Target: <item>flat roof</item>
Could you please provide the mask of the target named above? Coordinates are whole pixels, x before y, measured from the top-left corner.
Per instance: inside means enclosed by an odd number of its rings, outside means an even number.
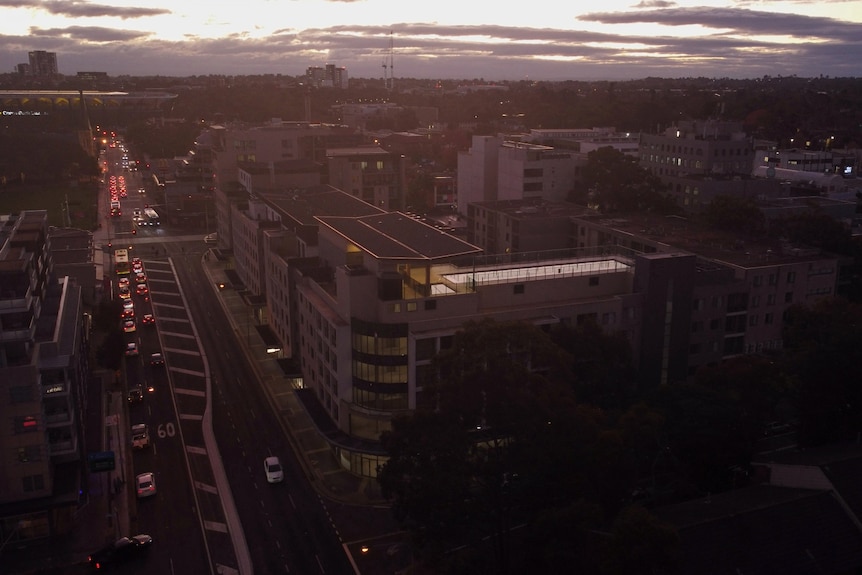
[[[385,213],[385,211],[372,205],[343,191],[328,185],[321,185],[313,187],[275,192],[268,192],[257,194],[260,198],[287,219],[306,226],[318,226],[318,221],[315,216],[335,216],[354,217]]]
[[[322,225],[329,228],[370,255],[378,259],[434,260],[481,253],[483,249],[400,212],[390,212],[359,217],[320,216],[316,218]]]

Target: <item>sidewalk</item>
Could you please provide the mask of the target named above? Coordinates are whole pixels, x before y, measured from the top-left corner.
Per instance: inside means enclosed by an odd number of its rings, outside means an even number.
[[[328,443],[318,428],[273,354],[267,353],[265,344],[257,330],[251,308],[239,293],[229,287],[218,289],[219,282],[231,285],[225,271],[228,267],[228,260],[221,261],[215,257],[213,251],[208,251],[202,259],[202,264],[217,294],[248,359],[262,384],[267,398],[276,413],[280,415],[285,434],[298,456],[312,485],[324,497],[347,504],[364,505],[386,505],[375,480],[359,477],[345,470],[336,459]]]

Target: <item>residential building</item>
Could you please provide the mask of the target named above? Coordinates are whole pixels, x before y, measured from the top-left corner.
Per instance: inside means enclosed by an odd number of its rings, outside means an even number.
[[[468,205],[474,202],[539,198],[550,201],[564,201],[574,189],[579,165],[583,163],[582,156],[577,152],[531,143],[506,139],[502,137],[474,136],[471,148],[466,152],[458,153],[458,213],[466,214]]]
[[[641,134],[640,147],[640,164],[661,178],[669,176],[718,175],[749,175],[754,152],[752,139],[743,132],[741,123],[711,120],[707,121],[683,121],[659,134]]]
[[[3,217],[0,229],[0,392],[0,446],[0,536],[4,544],[65,533],[74,526],[74,513],[79,504],[84,465],[81,415],[86,407],[83,387],[89,378],[87,335],[81,304],[81,290],[69,277],[57,278],[53,272],[46,211],[40,209]]]
[[[485,253],[494,254],[543,251],[575,247],[573,243],[572,228],[572,219],[591,211],[581,206],[565,202],[550,202],[540,199],[506,200],[473,203],[468,206],[467,215],[467,241],[482,248]]]
[[[306,71],[306,81],[308,85],[318,88],[326,87],[344,89],[348,89],[348,75],[346,67],[337,67],[333,64],[327,64],[323,68],[318,66],[308,67]]]
[[[302,122],[289,122],[276,119],[261,125],[232,124],[212,126],[198,138],[197,143],[200,148],[206,148],[210,158],[215,208],[216,224],[220,246],[230,248],[233,235],[231,227],[231,205],[245,202],[248,192],[238,181],[240,167],[253,166],[248,170],[255,171],[257,166],[294,161],[314,162],[325,167],[327,147],[358,146],[363,140],[361,134],[343,126]]]
[[[366,147],[331,148],[326,151],[329,180],[329,184],[384,210],[400,210],[404,208],[406,196],[406,157],[391,153],[377,146],[364,146]]]
[[[54,76],[58,75],[57,57],[56,53],[38,50],[28,52],[29,62],[29,73],[33,76]]]

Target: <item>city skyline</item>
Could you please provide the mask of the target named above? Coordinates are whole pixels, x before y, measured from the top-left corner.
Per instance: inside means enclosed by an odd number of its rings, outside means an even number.
[[[296,0],[278,3],[273,0],[248,0],[238,12],[235,4],[189,2],[178,5],[151,1],[142,6],[123,0],[112,3],[47,0],[0,0],[0,70],[11,73],[15,65],[26,61],[29,51],[43,50],[57,53],[59,73],[69,75],[82,71],[103,71],[109,74],[185,76],[196,75],[303,74],[307,67],[330,63],[346,67],[351,77],[383,77],[391,41],[393,47],[391,76],[421,78],[482,78],[489,80],[635,79],[649,76],[757,78],[765,75],[830,76],[858,76],[862,70],[862,0],[811,1],[803,0],[679,0],[606,1],[594,7],[562,5],[544,0],[519,10],[482,10],[483,3],[465,6],[446,0],[429,5],[379,0]]]

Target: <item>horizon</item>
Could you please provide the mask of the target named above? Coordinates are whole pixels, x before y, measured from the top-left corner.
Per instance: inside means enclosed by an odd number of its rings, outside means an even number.
[[[481,3],[466,14],[461,4],[444,0],[432,6],[414,6],[392,0],[295,0],[290,3],[290,25],[282,24],[281,11],[266,0],[247,0],[241,13],[230,5],[191,2],[178,6],[148,2],[147,7],[119,6],[86,2],[41,2],[37,0],[7,0],[0,5],[0,70],[14,71],[16,65],[26,62],[29,51],[43,50],[57,54],[58,72],[68,76],[85,71],[103,71],[111,75],[188,77],[213,75],[230,76],[274,74],[301,76],[307,68],[330,64],[346,68],[349,77],[376,78],[391,73],[392,78],[483,78],[490,81],[616,81],[652,77],[713,77],[743,79],[767,76],[856,77],[862,73],[862,0],[777,0],[766,2],[747,0],[605,0],[599,12],[543,0],[523,11],[484,10]]]

